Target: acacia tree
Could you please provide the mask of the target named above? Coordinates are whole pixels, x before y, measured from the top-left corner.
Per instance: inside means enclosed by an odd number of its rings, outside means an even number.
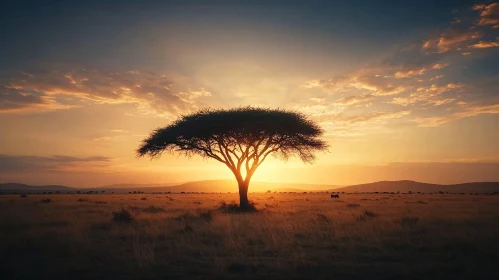
[[[249,183],[256,170],[264,161],[270,155],[286,160],[292,156],[299,156],[303,162],[312,163],[315,157],[313,152],[327,150],[326,142],[318,138],[323,134],[323,130],[315,123],[299,112],[275,109],[268,109],[249,107],[232,109],[205,109],[189,115],[182,116],[167,127],[155,129],[142,143],[137,152],[139,157],[147,155],[153,158],[158,158],[165,152],[178,152],[187,156],[198,155],[208,158],[212,158],[226,165],[233,173],[238,183],[240,202],[240,208],[248,208],[249,204],[247,195]]]

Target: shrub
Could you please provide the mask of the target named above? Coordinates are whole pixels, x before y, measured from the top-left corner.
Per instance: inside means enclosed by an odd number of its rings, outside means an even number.
[[[320,222],[321,223],[330,223],[330,220],[326,215],[322,214],[316,214],[316,221]]]
[[[124,223],[129,223],[133,221],[134,219],[134,218],[130,212],[126,209],[122,207],[121,211],[112,213],[113,217],[113,219],[115,222]]]
[[[360,204],[348,204],[345,206],[352,208],[360,207]]]
[[[192,213],[188,212],[189,213],[186,213],[177,217],[173,218],[175,220],[178,222],[183,221],[191,221],[195,219],[195,217]]]
[[[419,220],[419,218],[417,217],[413,217],[405,216],[407,217],[403,217],[399,220],[396,222],[398,223],[402,226],[406,227],[408,226],[412,226],[416,225]]]
[[[204,211],[199,214],[199,217],[203,220],[207,222],[211,222],[213,219],[213,215],[212,211]]]
[[[142,197],[141,200],[147,200],[147,198],[146,197]]]
[[[365,210],[363,214],[358,216],[357,219],[359,221],[366,221],[377,216],[374,212],[366,210]]]
[[[144,209],[143,207],[142,212],[151,213],[157,213],[164,212],[166,211],[162,208],[160,207],[150,206],[145,208]]]
[[[375,217],[375,214],[373,212],[366,210],[365,209],[364,214],[366,217]]]
[[[20,195],[21,198],[25,198],[29,197],[25,194]]]
[[[204,211],[197,211],[198,215],[194,215],[194,214],[189,212],[177,217],[172,218],[178,222],[184,221],[190,223],[195,223],[200,221],[205,222],[211,222],[213,219],[213,211],[211,210],[208,210]]]
[[[50,199],[42,199],[41,202],[44,203],[50,203],[53,201]]]

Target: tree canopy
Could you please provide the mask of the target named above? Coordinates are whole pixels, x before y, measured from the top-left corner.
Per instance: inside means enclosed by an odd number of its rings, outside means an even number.
[[[148,155],[152,158],[160,157],[164,152],[172,153],[176,152],[189,156],[196,155],[211,158],[223,163],[231,169],[239,184],[240,193],[242,187],[246,192],[250,180],[255,171],[264,161],[271,154],[284,160],[296,155],[304,162],[311,163],[315,158],[314,152],[327,149],[327,143],[318,138],[323,134],[323,130],[303,114],[298,112],[276,109],[269,109],[250,107],[231,109],[204,109],[189,115],[182,116],[168,126],[154,130],[149,137],[144,140],[137,151],[139,157]]]

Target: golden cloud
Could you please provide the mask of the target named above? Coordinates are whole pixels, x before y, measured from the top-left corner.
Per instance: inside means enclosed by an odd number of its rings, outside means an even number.
[[[419,102],[424,102],[424,104],[432,104],[437,106],[449,103],[455,100],[455,98],[445,98],[441,99],[440,96],[441,94],[460,89],[465,86],[462,84],[451,84],[453,83],[441,86],[434,84],[429,87],[421,87],[416,90],[417,91],[412,93],[408,96],[394,98],[390,103],[405,106]]]
[[[499,46],[499,40],[490,42],[485,39],[492,35],[490,27],[494,28],[497,24],[494,20],[498,13],[499,3],[475,6],[474,9],[480,11],[480,18],[472,22],[465,18],[458,21],[439,32],[437,36],[429,38],[421,43],[417,43],[401,49],[373,66],[362,68],[347,74],[327,79],[309,81],[303,86],[307,88],[321,88],[330,94],[336,94],[341,93],[344,97],[336,100],[332,105],[322,105],[320,115],[327,128],[328,132],[334,135],[363,135],[363,129],[368,129],[364,124],[372,122],[384,122],[391,119],[396,119],[399,114],[388,114],[376,112],[348,116],[348,113],[360,110],[359,106],[366,104],[386,103],[406,106],[410,106],[412,114],[417,116],[423,110],[427,113],[434,114],[445,112],[448,116],[421,118],[414,117],[420,125],[436,126],[454,119],[458,119],[479,114],[490,114],[495,113],[495,105],[470,107],[471,100],[463,101],[461,94],[466,85],[456,82],[441,84],[436,82],[444,77],[444,73],[437,73],[449,65],[452,59],[460,59],[453,54],[465,56],[471,54],[470,50],[490,48]],[[389,101],[385,96],[397,95]],[[475,83],[466,86],[471,89]],[[451,113],[458,108],[459,113]]]
[[[351,96],[343,98],[340,99],[335,102],[339,104],[349,105],[353,105],[369,101],[373,99],[374,99],[374,95],[370,94],[365,94],[367,95],[355,96]]]
[[[0,85],[0,113],[15,113],[19,112],[48,111],[67,109],[77,107],[77,105],[60,104],[56,101],[54,97],[50,96],[29,93],[23,90],[23,88],[16,86],[5,86]]]
[[[428,80],[431,81],[432,81],[440,79],[444,77],[444,75],[440,75],[433,77]]]
[[[28,156],[0,155],[0,169],[4,174],[14,172],[28,173],[33,172],[62,172],[70,170],[87,171],[85,172],[104,170],[110,165],[113,159],[106,157],[99,156],[83,158],[68,156],[54,156],[50,157]]]
[[[390,112],[374,112],[370,113],[351,116],[337,116],[333,118],[333,122],[350,124],[368,122],[372,123],[376,123],[383,122],[390,119],[395,119],[410,115],[412,111],[407,110],[406,111]]]
[[[458,49],[482,37],[484,35],[477,31],[463,30],[448,30],[444,32],[437,38],[427,40],[422,46],[422,49],[430,53],[444,53],[449,51]]]
[[[418,75],[421,75],[428,71],[433,70],[441,69],[446,67],[449,65],[447,64],[436,63],[432,65],[427,67],[422,67],[415,69],[406,69],[396,72],[395,75],[396,78],[405,78]]]
[[[382,131],[384,126],[388,121],[402,118],[411,114],[411,110],[404,110],[406,111],[388,112],[374,112],[347,116],[340,114],[330,116],[320,121],[321,126],[326,130],[326,136],[345,137],[356,137],[364,135],[370,132],[378,131]]]
[[[499,27],[499,3],[494,3],[487,5],[483,4],[479,4],[474,6],[473,9],[476,10],[480,11],[480,19],[478,23],[478,25],[493,25],[495,29],[496,28]]]
[[[369,94],[375,96],[382,96],[395,95],[403,92],[408,88],[405,85],[391,81],[391,76],[382,72],[390,69],[388,68],[373,68],[371,69],[362,69],[348,75],[335,77],[330,79],[314,80],[306,82],[303,86],[309,88],[318,87],[330,92],[338,92],[347,91],[353,89],[366,90],[370,92]]]
[[[474,106],[464,107],[459,111],[446,116],[433,117],[421,118],[417,118],[413,120],[419,124],[419,126],[430,127],[435,127],[452,121],[483,114],[499,114],[499,104],[492,105],[478,105]]]
[[[495,47],[499,47],[499,42],[480,42],[472,45],[470,45],[470,48],[476,48],[481,49]]]
[[[141,73],[137,71],[128,71],[120,73],[111,73],[102,71],[79,69],[68,73],[56,71],[48,71],[26,75],[21,78],[13,79],[3,86],[4,99],[0,101],[0,111],[9,111],[18,110],[22,111],[35,110],[54,110],[71,108],[75,106],[81,106],[78,101],[86,101],[99,104],[121,104],[126,103],[135,104],[144,113],[160,115],[168,115],[195,110],[201,105],[200,99],[210,97],[211,93],[202,88],[198,90],[185,90],[173,91],[173,81],[167,76],[154,73]],[[77,102],[72,103],[61,100],[60,96],[69,96]]]

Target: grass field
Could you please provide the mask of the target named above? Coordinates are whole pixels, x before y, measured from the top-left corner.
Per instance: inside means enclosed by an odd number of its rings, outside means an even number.
[[[230,202],[238,199],[237,194],[114,194],[80,195],[73,194],[33,195],[23,198],[18,195],[0,195],[0,279],[307,279],[499,279],[499,196],[392,194],[345,194],[334,200],[326,194],[250,194],[250,198],[260,211],[256,213],[238,214],[224,213],[217,209],[223,201]],[[112,212],[119,211],[123,206],[135,216],[131,223],[113,222]]]

